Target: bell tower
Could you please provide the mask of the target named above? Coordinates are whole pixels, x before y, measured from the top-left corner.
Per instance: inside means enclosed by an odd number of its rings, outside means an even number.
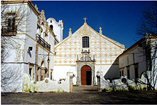
[[[62,19],[61,21],[60,19],[58,23],[54,18],[50,18],[48,19],[47,20],[49,26],[52,30],[56,36],[56,37],[59,42],[63,40],[63,30],[64,28]]]

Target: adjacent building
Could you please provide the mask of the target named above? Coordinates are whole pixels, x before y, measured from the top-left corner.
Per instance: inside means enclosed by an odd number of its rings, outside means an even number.
[[[31,81],[40,81],[47,77],[48,78],[52,79],[52,72],[54,68],[54,56],[53,58],[54,52],[54,45],[57,44],[59,39],[57,39],[58,33],[55,34],[53,31],[53,27],[49,25],[47,21],[43,10],[41,13],[35,5],[30,1],[3,1],[2,4],[2,14],[1,18],[2,22],[1,21],[2,29],[1,27],[2,37],[2,46],[1,44],[2,50],[2,91],[22,91],[24,82],[28,81],[27,78]],[[62,22],[61,20],[60,25]]]
[[[142,38],[129,48],[122,53],[119,57],[119,62],[120,74],[121,76],[125,76],[129,79],[134,80],[135,82],[139,81],[145,73],[148,74],[148,78],[149,78],[152,85],[156,85],[156,89],[157,87],[157,54],[157,36],[153,35],[150,35],[143,38]],[[145,80],[141,80],[146,83],[148,82]]]
[[[2,72],[3,70],[2,76],[3,74],[2,80],[2,84],[4,87],[2,86],[2,91],[22,91],[23,75],[26,74],[32,74],[30,75],[32,79],[35,79],[35,75],[36,59],[35,60],[36,52],[36,33],[38,17],[39,13],[35,8],[32,3],[33,2],[13,1],[3,1],[2,4],[2,23],[1,22],[2,28],[2,48],[4,48],[4,52],[2,54],[3,58],[4,58],[2,62]],[[6,77],[10,78],[7,81]],[[11,89],[17,89],[15,90],[9,90]],[[10,81],[9,82],[9,83],[6,82]]]

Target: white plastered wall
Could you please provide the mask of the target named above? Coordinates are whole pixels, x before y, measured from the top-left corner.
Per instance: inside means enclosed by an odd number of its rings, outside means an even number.
[[[18,10],[19,7],[20,9],[20,10],[17,15],[18,16],[20,17],[23,16],[22,20],[20,20],[20,22],[17,28],[17,35],[12,37],[11,42],[10,41],[7,47],[8,55],[4,62],[7,62],[7,64],[5,64],[6,69],[9,68],[10,72],[14,72],[14,76],[17,77],[17,80],[14,78],[15,83],[14,81],[12,84],[9,84],[13,86],[12,87],[10,90],[8,90],[5,91],[9,91],[11,90],[14,91],[18,92],[22,92],[23,82],[23,76],[25,73],[29,75],[29,63],[35,64],[35,52],[36,48],[35,46],[36,44],[35,39],[37,26],[34,24],[37,24],[37,17],[33,11],[28,5],[27,3],[21,3],[17,4],[8,4],[8,8],[5,10],[8,12],[13,12]],[[31,58],[28,54],[28,47],[32,46],[30,47],[34,47],[33,48],[31,52]],[[11,46],[12,44],[13,46],[13,47]],[[18,88],[15,87],[18,86]],[[9,36],[8,38],[10,38]],[[14,89],[15,88],[17,89]]]
[[[68,72],[71,72],[75,75],[73,79],[73,84],[76,85],[77,69],[76,66],[54,66],[53,77],[53,79],[59,81],[57,80],[66,78]]]

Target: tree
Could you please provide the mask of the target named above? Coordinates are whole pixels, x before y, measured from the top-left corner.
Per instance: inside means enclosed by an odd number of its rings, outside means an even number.
[[[146,71],[144,72],[144,76],[146,79],[145,84],[147,84],[147,89],[150,90],[155,90],[155,86],[157,85],[157,36],[147,35],[145,39],[145,42],[143,47],[145,50],[144,54],[146,57]]]
[[[144,20],[142,22],[140,29],[138,30],[138,34],[144,36],[145,38],[145,43],[143,44],[144,54],[145,58],[146,56],[146,71],[144,72],[144,76],[146,79],[146,81],[142,83],[148,84],[147,85],[147,89],[150,90],[154,90],[157,83],[157,65],[156,67],[157,63],[157,3],[155,2],[154,1],[154,5],[149,9],[145,11],[144,12]]]
[[[157,2],[154,2],[154,5],[150,8],[144,11],[143,16],[143,20],[141,25],[138,31],[138,34],[144,36],[145,36],[147,32],[147,34],[157,35]]]

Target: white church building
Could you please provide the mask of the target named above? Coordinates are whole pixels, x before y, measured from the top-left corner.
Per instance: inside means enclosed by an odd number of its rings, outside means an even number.
[[[103,35],[101,26],[99,32],[96,31],[91,27],[87,24],[86,19],[84,23],[76,32],[72,33],[72,32],[71,28],[69,31],[69,36],[55,46],[54,65],[53,78],[58,80],[60,79],[64,79],[66,76],[67,72],[71,72],[74,74],[73,83],[75,85],[96,85],[97,83],[96,75],[101,72],[104,76],[105,78],[110,79],[119,78],[120,74],[119,73],[119,69],[117,57],[122,53],[125,49],[124,45],[117,42],[104,35]]]

